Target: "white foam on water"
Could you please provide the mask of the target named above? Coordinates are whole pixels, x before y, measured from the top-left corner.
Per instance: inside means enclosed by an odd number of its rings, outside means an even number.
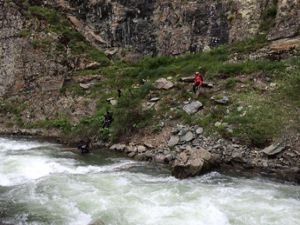
[[[102,219],[106,225],[252,225],[295,225],[300,224],[300,187],[261,180],[226,177],[217,173],[211,173],[201,177],[184,180],[178,180],[165,174],[150,175],[139,172],[130,172],[131,167],[144,165],[145,164],[125,159],[113,159],[112,163],[103,165],[88,165],[73,158],[68,158],[68,154],[63,154],[57,158],[50,154],[35,154],[33,149],[41,147],[39,142],[20,143],[4,139],[6,148],[2,148],[0,156],[0,184],[10,189],[0,194],[0,211],[1,209],[1,202],[6,201],[16,204],[25,204],[26,211],[19,210],[19,221],[12,224],[32,225],[36,224],[43,225],[55,220],[54,224],[77,225],[88,225],[92,220]],[[40,216],[45,218],[45,222],[28,221],[29,216],[28,211],[33,215],[43,212]],[[22,145],[27,150],[20,154],[11,154],[22,150]],[[9,149],[11,145],[16,145],[15,150]],[[50,147],[46,142],[41,145]]]

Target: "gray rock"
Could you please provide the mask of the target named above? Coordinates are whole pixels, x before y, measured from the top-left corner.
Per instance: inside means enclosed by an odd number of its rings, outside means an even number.
[[[169,81],[168,80],[164,78],[159,78],[161,79],[156,80],[154,86],[154,87],[158,89],[162,89],[167,90],[173,88],[174,86],[173,82]]]
[[[150,99],[149,102],[157,102],[161,99],[158,97],[154,97]]]
[[[226,96],[224,96],[220,99],[215,99],[214,101],[219,104],[225,105],[229,103],[229,98]]]
[[[169,140],[168,142],[168,146],[171,147],[173,147],[179,143],[179,137],[174,135],[172,135]]]
[[[162,154],[158,154],[154,156],[154,161],[157,163],[162,163],[160,164],[168,163],[169,162],[166,157],[166,155]]]
[[[90,88],[93,84],[88,84],[80,83],[79,85],[81,88],[86,90]]]
[[[124,150],[128,147],[124,144],[115,144],[111,146],[110,149],[110,150],[121,151],[126,151]]]
[[[201,102],[197,101],[194,101],[190,103],[185,105],[183,108],[184,111],[189,114],[193,114],[199,111],[201,107],[202,109],[203,105]]]
[[[199,135],[203,133],[203,128],[201,127],[197,129],[196,130],[196,134]]]
[[[282,144],[278,143],[279,144],[273,144],[264,149],[263,148],[263,153],[264,153],[269,156],[272,156],[277,154],[285,150],[286,148],[286,146]]]
[[[203,174],[211,170],[213,167],[215,163],[214,158],[211,153],[210,154],[207,150],[200,148],[198,149],[194,149],[186,150],[180,153],[177,158],[174,162],[172,166],[172,175],[176,177],[177,178],[182,179],[198,175]]]
[[[133,158],[136,154],[136,152],[130,152],[128,155],[128,157]]]
[[[185,142],[189,142],[193,140],[195,138],[193,133],[190,131],[188,131],[184,136],[180,137],[180,141]]]
[[[143,153],[147,151],[145,150],[147,150],[145,146],[141,145],[137,146],[137,149],[138,153]]]

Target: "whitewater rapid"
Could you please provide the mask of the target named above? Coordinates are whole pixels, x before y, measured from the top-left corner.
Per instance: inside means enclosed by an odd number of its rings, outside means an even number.
[[[295,185],[278,183],[261,179],[250,179],[225,176],[215,172],[204,176],[185,180],[178,180],[170,176],[168,170],[150,165],[146,163],[133,161],[104,151],[83,156],[62,146],[45,142],[22,139],[14,139],[0,138],[0,224],[29,225],[86,225],[100,218],[107,225],[268,225],[300,225],[300,187]]]

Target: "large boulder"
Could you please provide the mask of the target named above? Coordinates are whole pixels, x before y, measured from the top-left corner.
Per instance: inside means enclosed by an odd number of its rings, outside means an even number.
[[[214,166],[215,164],[215,160],[211,153],[210,153],[206,150],[202,148],[199,148],[195,149],[187,149],[180,153],[177,157],[172,166],[172,175],[176,177],[177,178],[182,179],[199,175],[209,172]]]
[[[164,78],[159,78],[161,79],[156,80],[154,86],[156,87],[154,88],[167,90],[173,88],[174,86],[173,82],[169,81],[168,80]]]

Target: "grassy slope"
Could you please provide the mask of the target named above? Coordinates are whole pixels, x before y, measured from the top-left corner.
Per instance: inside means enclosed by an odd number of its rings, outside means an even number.
[[[163,56],[159,57],[146,57],[134,65],[127,64],[118,58],[110,60],[101,52],[94,48],[84,39],[82,35],[74,30],[67,19],[55,10],[36,6],[28,6],[27,11],[30,18],[46,21],[47,25],[47,32],[53,33],[69,40],[68,46],[71,50],[73,56],[83,57],[89,60],[99,62],[101,66],[92,70],[79,70],[74,72],[74,76],[84,76],[92,74],[101,74],[105,76],[105,81],[99,81],[87,92],[80,88],[78,83],[71,83],[62,88],[62,92],[70,93],[75,96],[79,95],[98,99],[98,110],[95,115],[87,118],[82,118],[78,124],[71,124],[66,116],[55,120],[39,121],[33,124],[22,124],[19,114],[21,109],[14,107],[12,103],[2,101],[0,111],[14,113],[18,119],[19,124],[27,128],[40,127],[48,128],[55,127],[62,129],[67,135],[95,135],[105,140],[116,140],[124,134],[129,135],[141,128],[145,128],[159,131],[159,122],[170,118],[189,124],[203,126],[207,131],[212,133],[216,131],[225,136],[236,137],[248,144],[264,145],[271,141],[287,129],[298,129],[299,120],[300,68],[299,57],[282,61],[273,61],[266,59],[239,61],[235,63],[229,63],[230,56],[234,53],[246,55],[259,49],[267,44],[263,36],[229,46],[221,46],[207,53],[189,54],[178,57]],[[189,98],[196,99],[192,94],[190,85],[177,83],[175,88],[168,91],[158,92],[153,89],[152,84],[158,78],[171,76],[175,82],[181,77],[193,74],[201,66],[202,71],[206,73],[206,79],[215,83],[216,87],[213,91],[202,94],[198,99],[204,103],[204,109],[198,114],[191,116],[182,111],[182,102]],[[156,110],[142,110],[142,101],[152,92],[162,98]],[[105,110],[113,110],[115,120],[111,129],[101,129],[101,123]],[[211,96],[221,96],[225,94],[230,97],[230,104],[226,106],[216,105],[210,100]],[[117,106],[113,107],[106,102],[106,97],[117,96],[117,89],[121,89],[123,93]],[[32,45],[45,51],[49,51],[49,40],[33,39]],[[256,87],[254,79],[264,81],[266,86],[270,88],[270,81],[265,82],[267,78],[277,85],[274,89],[264,90]],[[58,41],[55,45],[55,54],[63,54],[67,57],[65,47]],[[230,127],[234,133],[226,133],[226,127]],[[30,35],[30,31],[23,31],[22,36]],[[215,122],[221,122],[221,126],[216,127]]]

